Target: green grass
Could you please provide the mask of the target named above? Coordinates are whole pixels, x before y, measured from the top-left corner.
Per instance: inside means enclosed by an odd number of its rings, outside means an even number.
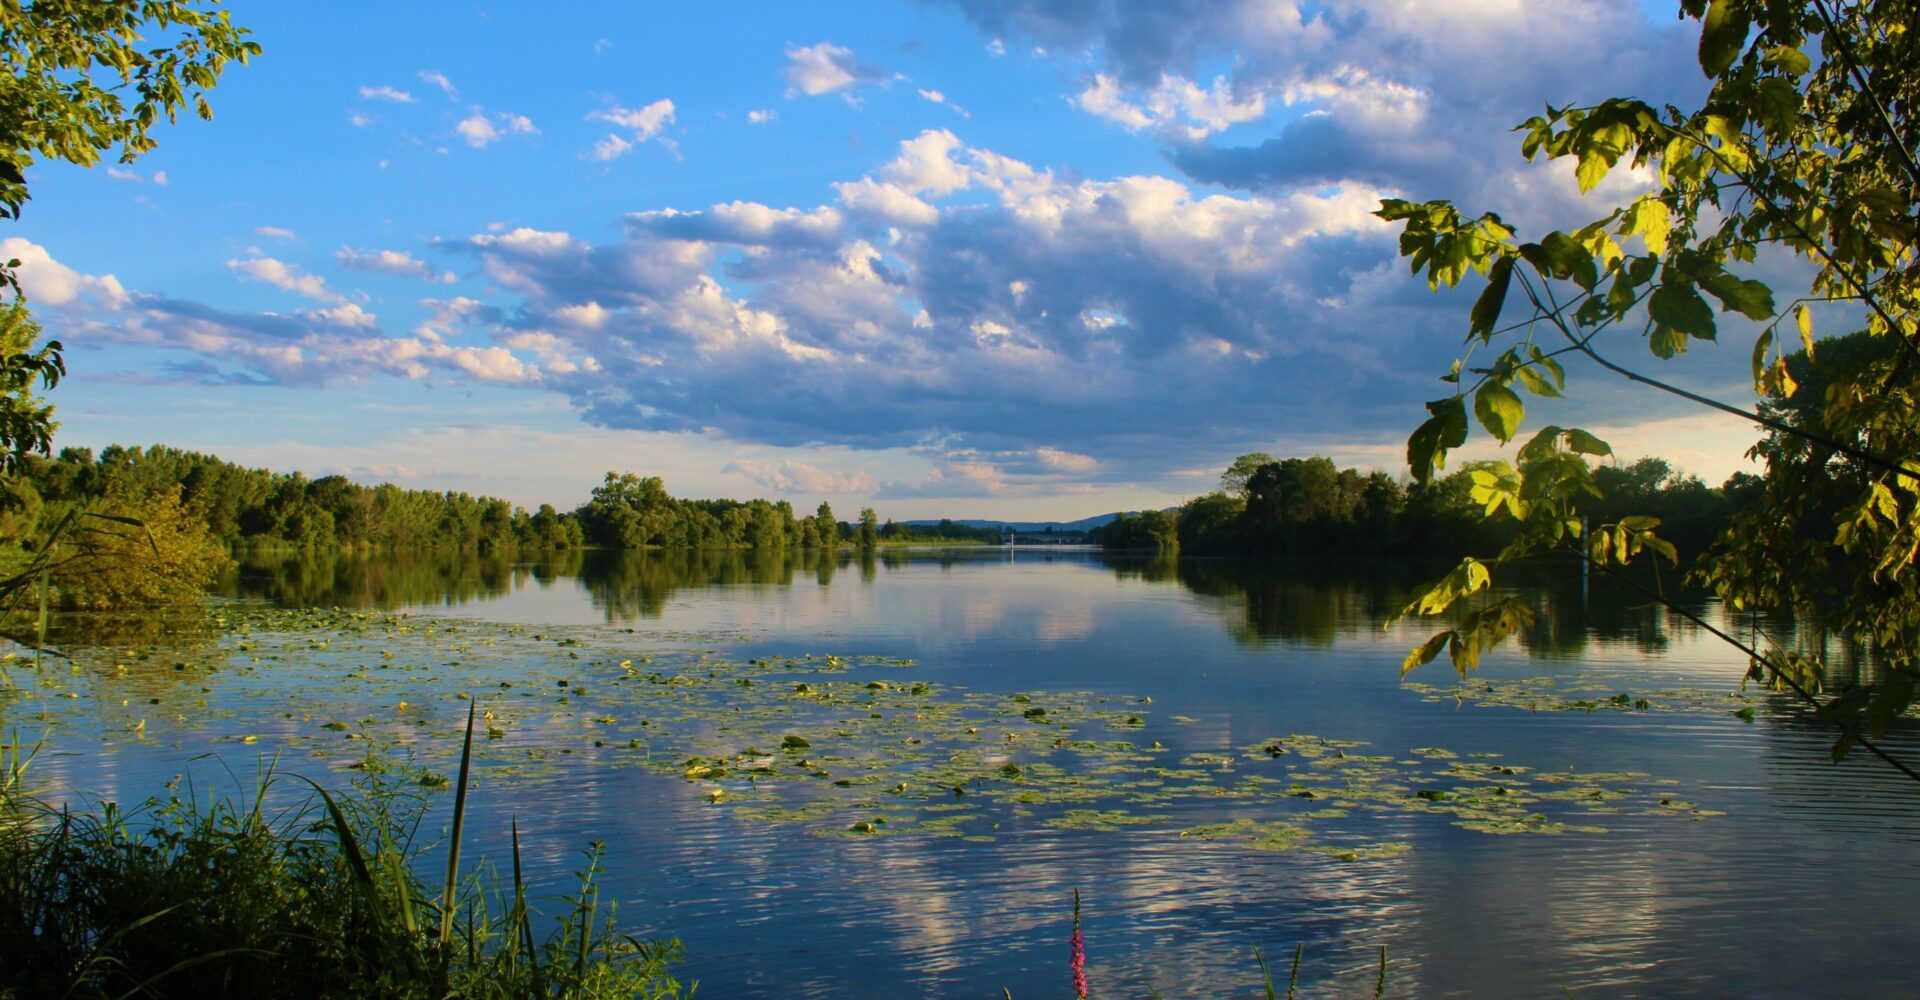
[[[40,802],[26,788],[31,752],[15,741],[0,748],[0,998],[75,997],[441,997],[674,998],[692,994],[670,975],[681,948],[676,940],[642,940],[616,930],[614,908],[600,897],[601,847],[586,850],[575,890],[561,899],[555,921],[536,917],[521,875],[517,825],[509,880],[485,866],[461,875],[458,836],[465,817],[464,758],[445,878],[431,888],[417,873],[427,846],[419,835],[426,802],[418,771],[370,757],[350,793],[336,795],[318,788],[286,808],[269,807],[283,778],[266,768],[246,797],[203,800],[179,781],[131,812],[108,801],[80,814]]]

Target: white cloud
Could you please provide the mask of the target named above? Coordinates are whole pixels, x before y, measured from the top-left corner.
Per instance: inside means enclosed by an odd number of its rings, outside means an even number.
[[[588,120],[602,120],[615,124],[632,132],[636,138],[642,140],[653,137],[674,120],[675,106],[672,100],[663,98],[636,110],[616,104],[607,110],[591,112],[586,116]]]
[[[1035,456],[1041,465],[1050,470],[1065,473],[1082,474],[1094,472],[1100,467],[1099,461],[1091,456],[1085,455],[1050,447],[1043,447],[1035,451]]]
[[[418,74],[418,78],[424,82],[434,85],[450,100],[458,100],[458,91],[446,75],[438,71],[422,70]]]
[[[632,109],[616,104],[605,110],[590,112],[585,119],[606,121],[628,130],[629,138],[614,133],[608,135],[594,146],[591,155],[594,160],[605,161],[615,159],[629,151],[636,145],[655,138],[670,124],[675,121],[675,106],[672,100],[663,98],[638,109]]]
[[[899,156],[878,172],[880,180],[915,194],[925,194],[939,197],[965,187],[971,183],[971,172],[952,158],[951,154],[963,146],[957,136],[946,130],[929,130],[901,144]]]
[[[884,68],[857,60],[851,50],[828,42],[822,42],[812,46],[788,48],[785,75],[789,85],[789,97],[795,93],[816,96],[843,90],[863,81],[885,81],[891,78]]]
[[[753,124],[769,124],[778,118],[777,111],[770,109],[758,109],[749,111],[747,115],[748,121]]]
[[[628,226],[679,239],[761,246],[784,245],[829,246],[840,236],[843,219],[840,212],[824,205],[810,211],[794,208],[778,209],[756,202],[736,201],[712,206],[704,212],[668,209],[630,214],[627,218]]]
[[[490,247],[494,246],[539,254],[550,254],[564,249],[583,246],[565,232],[536,230],[530,227],[519,227],[495,234],[481,234],[470,238],[470,242],[477,246]]]
[[[490,114],[476,107],[469,116],[463,119],[455,126],[455,130],[470,147],[482,148],[511,135],[535,135],[539,131],[527,116],[507,113]]]
[[[128,296],[119,281],[111,274],[96,276],[83,274],[55,260],[45,247],[20,237],[10,237],[0,241],[0,260],[18,260],[17,277],[28,302],[34,305],[63,306],[74,304],[83,299],[111,310],[123,307],[128,301]]]
[[[413,277],[440,283],[454,283],[458,277],[451,271],[437,271],[425,262],[413,257],[410,252],[390,250],[360,251],[345,246],[335,252],[335,258],[341,267],[348,270],[382,273]]]
[[[609,134],[594,144],[590,155],[593,160],[605,162],[618,158],[633,148],[634,143],[616,134]]]
[[[358,305],[350,302],[331,307],[301,311],[302,315],[333,326],[372,329],[377,326],[377,317],[373,314],[365,311]]]
[[[326,288],[324,279],[317,275],[303,272],[298,266],[256,253],[253,257],[226,260],[226,266],[250,279],[263,282],[294,293],[323,302],[343,302],[342,298]]]
[[[360,86],[358,95],[363,99],[389,102],[394,103],[414,103],[414,97],[409,93],[384,84],[380,86]]]
[[[297,234],[292,230],[287,228],[274,226],[259,226],[254,228],[253,232],[258,235],[274,239],[291,242],[298,239]]]
[[[150,182],[159,186],[165,186],[169,183],[166,171],[156,171],[150,178],[141,175],[138,171],[110,165],[105,170],[106,175],[111,179],[124,182],[135,183],[145,183]]]
[[[1102,72],[1072,102],[1084,111],[1117,123],[1133,132],[1151,128],[1181,139],[1196,141],[1236,124],[1257,120],[1266,114],[1265,95],[1256,92],[1244,97],[1235,95],[1225,77],[1216,77],[1211,88],[1202,88],[1193,81],[1169,74],[1162,76],[1156,88],[1139,96],[1137,103],[1128,100],[1118,79]]]
[[[1641,4],[1588,0],[1470,3],[1447,0],[1350,0],[1334,5],[1252,0],[1159,0],[1151,4],[1060,4],[1047,0],[948,0],[988,38],[1035,42],[1090,79],[1070,100],[1082,109],[1168,143],[1173,164],[1194,181],[1246,190],[1281,191],[1349,182],[1450,194],[1464,203],[1481,197],[1510,207],[1517,146],[1507,129],[1539,110],[1539,103],[1578,104],[1614,95],[1619,81],[1634,80],[1633,94],[1653,105],[1698,102],[1705,86],[1697,72],[1687,72],[1698,34],[1647,16]],[[1253,122],[1282,104],[1290,107],[1284,126],[1254,145],[1219,146],[1216,136],[1235,125]],[[1207,85],[1195,75],[1200,66],[1230,66]]]
[[[348,121],[353,127],[360,128],[365,128],[375,123],[376,119],[372,116],[356,112],[349,114]]]
[[[790,460],[771,465],[740,458],[723,468],[722,473],[737,473],[774,494],[798,494],[806,496],[837,495],[869,495],[879,487],[874,477],[863,471],[828,471],[807,463]]]
[[[842,204],[851,212],[899,223],[922,226],[929,225],[939,220],[939,210],[900,186],[892,183],[876,181],[871,177],[851,182],[841,182],[834,185]]]
[[[413,332],[415,336],[432,341],[443,341],[454,334],[455,328],[475,322],[497,322],[500,318],[500,311],[474,299],[463,296],[457,296],[450,300],[423,299],[420,304],[432,310],[430,316],[419,324]]]

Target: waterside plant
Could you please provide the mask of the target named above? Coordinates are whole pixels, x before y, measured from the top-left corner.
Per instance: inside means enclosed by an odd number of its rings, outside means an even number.
[[[420,832],[431,776],[373,755],[357,770],[352,792],[337,795],[313,784],[313,793],[282,807],[284,779],[266,765],[247,796],[203,801],[190,782],[170,781],[166,794],[129,811],[110,801],[82,813],[43,802],[25,784],[33,752],[16,736],[0,750],[0,1000],[34,997],[431,997],[676,998],[693,994],[670,975],[681,949],[678,940],[644,940],[616,930],[614,907],[600,904],[601,845],[588,849],[575,891],[564,898],[544,939],[522,875],[516,824],[510,883],[485,866],[461,875],[458,839],[465,812],[465,767],[459,780],[444,882],[432,888],[417,873],[430,845]]]

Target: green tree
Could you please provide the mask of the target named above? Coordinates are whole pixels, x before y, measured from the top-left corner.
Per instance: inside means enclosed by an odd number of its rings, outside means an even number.
[[[130,162],[156,145],[149,132],[163,118],[170,122],[187,106],[204,119],[212,116],[206,97],[229,61],[245,61],[260,50],[213,0],[35,0],[0,3],[0,194],[0,216],[17,218],[29,196],[26,171],[38,159],[62,160],[87,168],[105,151],[118,145],[120,162]],[[0,398],[0,474],[11,474],[20,454],[49,454],[53,411],[33,398],[28,389],[36,379],[50,390],[65,372],[60,341],[32,347],[37,331],[25,320],[16,258],[0,262],[0,289],[12,291],[13,301],[0,316]],[[162,36],[159,44],[143,45],[149,32]]]
[[[65,373],[59,341],[52,341],[35,348],[41,328],[33,322],[23,303],[17,296],[12,303],[0,308],[0,477],[14,473],[22,456],[31,453],[50,455],[52,435],[58,425],[52,420],[53,408],[34,393],[36,380],[43,389],[52,389]]]
[[[1576,353],[1635,383],[1754,421],[1768,436],[1757,451],[1767,468],[1760,504],[1700,566],[1696,575],[1733,607],[1764,607],[1813,621],[1870,647],[1891,674],[1881,690],[1840,692],[1821,713],[1842,726],[1837,756],[1909,707],[1920,656],[1920,414],[1920,274],[1914,245],[1920,174],[1912,139],[1920,69],[1913,47],[1920,6],[1912,0],[1843,4],[1826,0],[1682,0],[1682,12],[1701,22],[1698,61],[1712,87],[1698,109],[1658,108],[1628,97],[1554,109],[1521,125],[1523,156],[1571,159],[1583,194],[1620,166],[1644,170],[1653,188],[1580,227],[1522,242],[1496,212],[1468,218],[1448,202],[1385,201],[1379,215],[1402,224],[1401,251],[1434,287],[1456,285],[1475,272],[1488,278],[1468,317],[1468,353],[1492,356],[1449,372],[1456,393],[1428,404],[1431,417],[1412,434],[1407,453],[1415,478],[1425,483],[1469,434],[1470,419],[1502,442],[1518,441],[1526,410],[1520,392],[1556,397],[1566,386],[1558,358]],[[1501,561],[1549,547],[1570,548],[1605,568],[1645,554],[1675,557],[1652,516],[1628,515],[1583,529],[1578,517],[1601,491],[1589,460],[1610,456],[1611,448],[1584,430],[1547,426],[1525,439],[1514,459],[1473,469],[1473,496],[1488,514],[1515,518],[1522,530]],[[1469,597],[1474,609],[1408,656],[1408,670],[1446,651],[1462,672],[1529,617],[1523,604],[1488,597],[1489,565],[1469,559],[1407,609],[1436,614]],[[1775,405],[1749,408],[1702,396],[1628,366],[1621,342],[1638,339],[1659,360],[1736,333],[1750,342],[1755,391]],[[1885,349],[1823,355],[1814,342],[1812,306],[1840,302]],[[1751,648],[1757,674],[1813,698],[1822,675],[1811,657]],[[1803,257],[1810,279],[1780,290],[1752,276],[1762,258]],[[1826,379],[1818,398],[1805,396],[1789,357],[1796,342]],[[1845,586],[1804,588],[1800,582],[1831,569]],[[1525,303],[1518,319],[1502,318],[1510,299]]]
[[[1217,491],[1189,500],[1180,508],[1177,519],[1178,544],[1184,549],[1207,550],[1227,550],[1238,538],[1238,525],[1247,505],[1241,498],[1222,491]]]
[[[171,124],[183,108],[209,120],[213,114],[206,98],[229,61],[243,63],[261,51],[247,29],[234,26],[217,0],[35,0],[0,4],[0,114],[0,213],[16,218],[29,197],[25,172],[38,159],[58,159],[89,168],[108,150],[119,146],[119,161],[127,164],[157,145],[150,132],[163,117]],[[12,263],[0,279],[12,284]]]
[[[1241,455],[1234,460],[1222,474],[1220,480],[1221,492],[1245,500],[1248,495],[1248,484],[1253,475],[1263,466],[1273,463],[1274,459],[1265,452],[1254,452]]]
[[[867,507],[860,510],[858,532],[856,537],[858,546],[862,549],[870,549],[877,545],[878,539],[878,520],[877,515],[873,508]]]
[[[53,584],[58,605],[74,608],[111,609],[188,603],[199,600],[219,575],[233,564],[208,531],[204,518],[181,502],[177,489],[141,496],[110,495],[100,506],[100,513],[134,522],[105,521],[65,537],[58,545],[73,552],[54,552]]]

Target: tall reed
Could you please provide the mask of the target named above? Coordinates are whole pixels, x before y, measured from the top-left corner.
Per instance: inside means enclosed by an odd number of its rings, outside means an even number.
[[[425,850],[417,833],[425,809],[414,773],[371,758],[348,796],[308,783],[314,794],[286,808],[269,808],[279,776],[265,765],[245,798],[202,801],[190,783],[177,782],[130,814],[110,801],[82,814],[48,805],[26,791],[23,780],[31,753],[17,739],[0,750],[0,1000],[46,997],[157,997],[642,998],[662,1000],[692,995],[669,972],[681,949],[677,940],[645,940],[616,930],[613,907],[600,905],[601,844],[589,847],[577,883],[551,923],[534,910],[522,875],[517,821],[513,829],[511,885],[504,885],[485,864],[462,874],[459,842],[465,827],[472,727],[470,711],[444,877],[431,888],[416,873]]]

